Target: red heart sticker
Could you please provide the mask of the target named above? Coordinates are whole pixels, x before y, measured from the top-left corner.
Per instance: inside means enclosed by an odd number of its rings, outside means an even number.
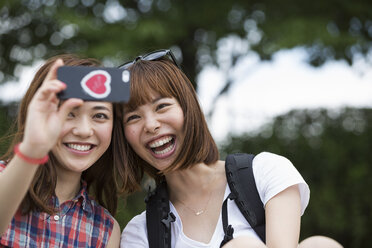
[[[83,78],[81,81],[81,85],[84,91],[89,95],[95,98],[101,99],[106,97],[110,94],[111,90],[111,86],[110,85],[111,81],[111,77],[110,74],[103,70],[94,70],[96,71],[92,71],[85,76]]]

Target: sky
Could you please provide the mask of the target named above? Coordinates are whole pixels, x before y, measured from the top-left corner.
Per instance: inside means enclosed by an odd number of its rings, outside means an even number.
[[[306,52],[302,47],[289,50],[284,50],[276,53],[271,61],[261,62],[256,54],[249,54],[242,60],[237,65],[228,75],[234,80],[232,86],[227,94],[219,98],[217,102],[213,105],[214,98],[224,84],[226,74],[212,67],[207,67],[200,73],[198,93],[203,109],[207,114],[214,105],[215,109],[212,118],[208,119],[210,129],[217,142],[223,141],[228,133],[239,134],[245,132],[254,132],[277,115],[284,114],[292,109],[317,108],[339,109],[345,107],[372,107],[372,65],[361,59],[356,61],[354,65],[350,66],[344,61],[331,61],[318,68],[312,67],[306,62],[307,56]]]
[[[19,81],[15,81],[5,82],[4,84],[0,85],[0,99],[5,103],[13,101],[17,101],[21,99],[27,90],[28,87],[37,70],[40,68],[43,63],[43,61],[39,60],[41,61],[36,61],[30,66],[17,66],[16,70],[15,71],[16,76],[19,76]]]
[[[212,117],[207,119],[211,132],[217,143],[223,141],[229,133],[238,134],[255,131],[278,115],[283,114],[293,109],[316,108],[323,108],[336,109],[346,107],[372,107],[372,65],[367,63],[363,59],[357,60],[354,65],[350,66],[344,61],[331,61],[318,68],[312,67],[306,62],[307,56],[306,52],[302,47],[289,50],[283,50],[275,54],[272,60],[263,62],[259,60],[258,56],[250,52],[238,62],[237,66],[228,72],[228,76],[232,79],[233,83],[228,93],[222,96],[213,104],[214,99],[223,86],[227,76],[226,73],[212,66],[206,66],[198,76],[198,93],[200,102],[205,113],[209,113],[214,105],[214,111]],[[43,62],[38,60],[30,67],[22,67],[17,70],[20,76],[19,82],[10,82],[0,85],[0,97],[4,102],[18,100],[22,98],[34,74]]]

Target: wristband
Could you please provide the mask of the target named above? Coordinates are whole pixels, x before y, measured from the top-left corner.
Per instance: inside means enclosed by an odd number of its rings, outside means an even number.
[[[23,154],[19,149],[19,147],[21,143],[18,143],[14,148],[14,153],[23,160],[31,164],[40,165],[40,164],[44,164],[48,161],[49,157],[48,155],[44,156],[44,157],[39,159],[31,158]]]

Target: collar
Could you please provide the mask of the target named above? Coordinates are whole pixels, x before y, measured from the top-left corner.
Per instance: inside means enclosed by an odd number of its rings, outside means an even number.
[[[67,211],[76,204],[81,204],[82,209],[87,213],[89,213],[93,212],[93,203],[88,194],[87,185],[87,183],[83,180],[81,180],[81,186],[79,191],[77,195],[72,199],[63,203],[61,207],[61,205],[57,197],[53,196],[51,200],[53,205],[58,209],[63,212]]]
[[[76,202],[80,201],[82,205],[83,210],[86,212],[92,212],[93,210],[92,200],[90,199],[88,194],[87,185],[86,181],[82,180],[81,183],[81,187],[79,192],[77,195],[72,201]]]

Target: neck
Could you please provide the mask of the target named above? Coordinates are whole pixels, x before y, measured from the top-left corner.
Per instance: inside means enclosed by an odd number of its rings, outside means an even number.
[[[57,196],[60,203],[61,204],[66,201],[71,200],[77,195],[80,189],[80,187],[81,173],[71,172],[66,172],[59,169],[57,169],[57,182],[55,191],[56,195]]]
[[[188,198],[195,197],[195,195],[202,195],[210,192],[214,186],[213,183],[215,181],[224,173],[224,170],[221,170],[221,163],[224,164],[223,161],[217,161],[216,163],[209,166],[203,163],[197,164],[193,166],[189,169],[183,170],[178,170],[170,173],[165,176],[167,181],[169,192],[170,198],[172,202],[178,199],[187,200]]]

